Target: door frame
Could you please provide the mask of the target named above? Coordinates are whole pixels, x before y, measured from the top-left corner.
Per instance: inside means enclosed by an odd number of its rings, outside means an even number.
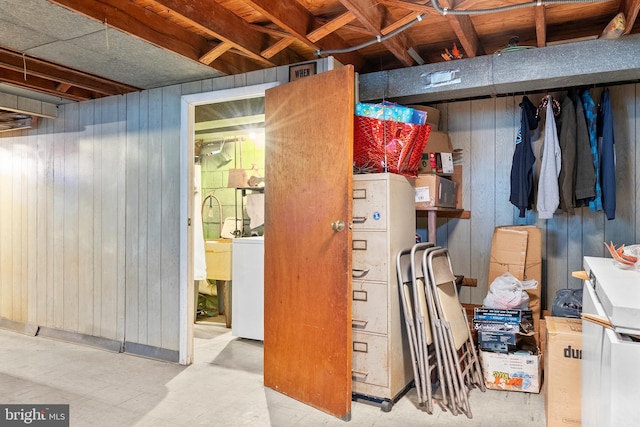
[[[180,200],[179,267],[180,322],[179,331],[179,363],[185,365],[193,364],[193,320],[195,314],[193,300],[194,290],[193,267],[193,229],[190,225],[190,221],[193,216],[193,191],[192,193],[194,170],[194,134],[195,110],[196,106],[264,96],[265,91],[280,84],[280,81],[262,84],[219,90],[181,96],[180,157]]]

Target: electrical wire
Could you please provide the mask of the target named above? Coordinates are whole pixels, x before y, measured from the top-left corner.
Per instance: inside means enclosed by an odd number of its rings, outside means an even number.
[[[447,8],[441,8],[437,0],[431,0],[431,3],[434,9],[443,16],[450,15],[476,15],[493,13],[513,10],[527,7],[548,5],[569,4],[592,3],[598,3],[610,0],[536,0],[525,3],[499,7],[483,9],[459,10],[455,10]]]
[[[317,50],[315,53],[316,57],[320,58],[322,54],[323,55],[330,55],[335,54],[346,53],[362,49],[373,44],[382,42],[404,31],[413,25],[419,22],[423,19],[426,14],[421,14],[416,16],[413,20],[391,32],[383,36],[381,35],[376,36],[376,38],[358,45],[345,48],[341,49],[321,50]]]

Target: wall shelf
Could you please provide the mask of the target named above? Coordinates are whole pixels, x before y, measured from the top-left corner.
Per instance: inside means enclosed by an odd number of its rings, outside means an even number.
[[[471,212],[460,209],[440,207],[432,207],[428,208],[416,208],[416,215],[419,217],[428,217],[428,241],[435,243],[436,241],[436,221],[437,217],[455,218],[464,219],[470,219],[471,215]]]

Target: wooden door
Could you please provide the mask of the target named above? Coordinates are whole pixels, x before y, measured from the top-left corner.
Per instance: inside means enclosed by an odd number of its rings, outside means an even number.
[[[264,381],[266,386],[337,417],[350,420],[351,402],[351,237],[347,225],[351,217],[352,177],[352,146],[354,99],[354,73],[352,65],[306,78],[265,91],[266,128],[265,167],[265,284]],[[336,231],[331,227],[334,221],[344,221],[344,231]]]

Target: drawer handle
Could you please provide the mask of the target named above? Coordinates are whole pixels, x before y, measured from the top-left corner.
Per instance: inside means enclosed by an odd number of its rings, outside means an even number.
[[[358,352],[367,353],[368,351],[368,345],[366,342],[362,342],[354,341],[352,347],[354,352]]]
[[[353,293],[352,299],[355,301],[367,301],[367,291],[354,290]]]
[[[356,279],[365,277],[369,272],[369,269],[362,270],[360,269],[352,269],[352,278],[356,278]]]
[[[367,218],[366,216],[362,217],[353,217],[352,222],[355,224],[362,224],[366,222]]]
[[[367,250],[367,240],[361,240],[356,239],[352,240],[352,250]]]
[[[361,381],[363,381],[368,376],[368,372],[364,372],[360,371],[352,370],[352,380]]]
[[[364,329],[368,323],[368,321],[362,320],[352,319],[352,327],[355,328],[360,328]]]
[[[365,199],[367,198],[366,193],[366,189],[353,189],[353,199]]]

